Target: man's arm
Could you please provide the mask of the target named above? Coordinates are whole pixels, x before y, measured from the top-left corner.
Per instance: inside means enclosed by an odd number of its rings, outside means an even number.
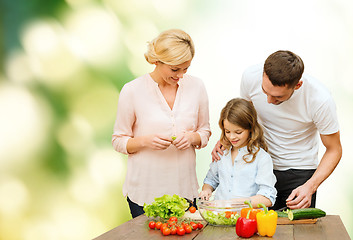
[[[342,148],[340,140],[340,132],[329,135],[320,135],[322,143],[327,148],[322,158],[318,167],[312,177],[304,184],[293,190],[289,196],[287,200],[287,206],[292,209],[303,208],[308,208],[311,204],[311,197],[315,192],[322,182],[326,180],[331,174],[334,170],[338,164],[341,158],[342,154]]]

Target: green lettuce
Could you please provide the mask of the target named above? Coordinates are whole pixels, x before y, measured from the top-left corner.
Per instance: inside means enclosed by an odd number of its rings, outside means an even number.
[[[230,218],[226,218],[226,213],[224,212],[216,214],[212,211],[207,210],[202,212],[202,215],[205,220],[212,225],[235,225],[237,221],[240,216],[239,214],[232,214]]]
[[[172,216],[178,217],[178,218],[183,216],[185,214],[185,210],[189,207],[189,203],[183,198],[182,198],[177,195],[164,195],[161,197],[157,198],[156,197],[154,203],[147,205],[145,202],[144,207],[145,215],[149,217],[160,217],[165,219],[169,219]]]

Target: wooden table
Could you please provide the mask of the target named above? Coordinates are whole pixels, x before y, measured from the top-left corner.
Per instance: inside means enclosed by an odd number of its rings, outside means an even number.
[[[201,230],[192,231],[192,233],[181,236],[175,235],[163,236],[159,230],[150,230],[148,227],[148,218],[144,215],[142,215],[125,223],[109,231],[94,239],[95,240],[152,240],[156,239],[171,240],[181,239],[188,240],[192,239],[197,240],[227,240],[242,239],[235,234],[235,227],[216,227],[207,225]],[[323,239],[332,240],[345,240],[350,238],[339,216],[337,215],[329,215],[320,219],[314,224],[277,225],[276,232],[272,239],[290,240],[292,239],[299,240],[303,239],[304,240],[325,240]],[[254,235],[251,239],[271,239],[266,237],[261,237],[258,235]]]

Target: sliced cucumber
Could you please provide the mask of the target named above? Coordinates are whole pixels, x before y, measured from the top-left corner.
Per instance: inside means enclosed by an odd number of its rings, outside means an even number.
[[[280,211],[276,210],[275,212],[277,213],[278,217],[281,217],[288,218],[288,213],[285,211]]]
[[[288,216],[289,220],[306,219],[311,219],[318,218],[326,216],[326,212],[323,211],[323,210],[316,208],[306,208],[302,209],[298,209],[290,210],[288,212]]]

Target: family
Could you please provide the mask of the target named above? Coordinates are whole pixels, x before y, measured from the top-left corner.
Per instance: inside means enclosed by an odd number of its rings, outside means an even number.
[[[128,155],[126,178],[123,187],[123,193],[127,198],[131,214],[133,218],[144,213],[143,208],[144,203],[150,204],[157,197],[176,194],[189,199],[200,197],[207,200],[214,192],[214,199],[230,199],[240,196],[250,198],[255,207],[260,202],[273,209],[287,207],[293,209],[315,207],[317,188],[331,175],[341,158],[342,150],[335,103],[328,89],[317,80],[304,72],[304,63],[299,56],[290,51],[276,51],[269,56],[263,64],[252,66],[244,71],[240,87],[240,97],[229,100],[220,113],[219,124],[221,135],[212,152],[212,161],[200,193],[196,173],[196,150],[206,146],[211,135],[209,120],[209,102],[205,86],[199,78],[186,74],[195,53],[194,43],[188,34],[178,29],[171,29],[163,32],[149,43],[145,57],[148,63],[155,65],[154,70],[125,84],[119,95],[118,108],[112,141],[115,150]],[[320,161],[318,155],[320,141],[326,149]]]

